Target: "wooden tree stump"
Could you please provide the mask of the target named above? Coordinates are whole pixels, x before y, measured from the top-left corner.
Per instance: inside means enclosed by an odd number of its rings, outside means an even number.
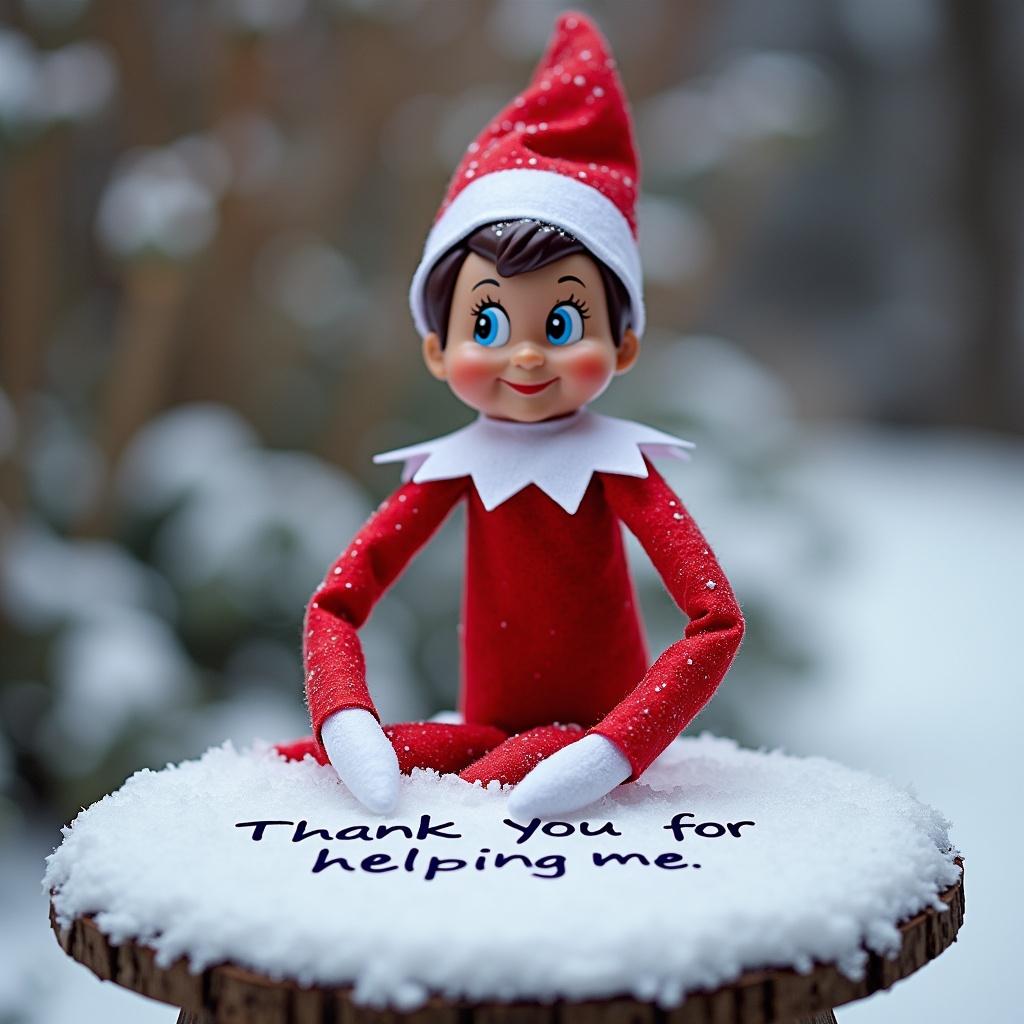
[[[225,962],[194,975],[183,958],[166,968],[156,966],[153,949],[132,941],[113,946],[89,916],[76,918],[69,928],[61,928],[51,907],[51,924],[63,951],[104,979],[148,997],[182,1008],[177,1024],[827,1024],[836,1022],[831,1009],[885,989],[917,971],[955,942],[965,911],[963,877],[940,896],[947,911],[925,910],[901,924],[902,944],[898,955],[890,960],[870,952],[864,976],[856,982],[842,975],[834,965],[820,964],[805,975],[790,969],[748,970],[733,982],[713,991],[691,993],[680,1007],[669,1011],[629,997],[581,1002],[531,1003],[472,1003],[433,998],[422,1008],[408,1013],[375,1009],[353,1003],[350,988],[305,988],[289,980],[276,980]]]

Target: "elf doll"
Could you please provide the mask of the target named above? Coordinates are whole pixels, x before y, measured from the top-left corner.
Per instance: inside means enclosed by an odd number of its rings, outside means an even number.
[[[605,40],[584,16],[569,13],[560,18],[551,43],[530,84],[471,143],[450,185],[412,281],[410,301],[427,369],[479,415],[470,425],[447,436],[375,456],[375,462],[404,462],[403,483],[376,511],[329,570],[308,605],[304,633],[306,688],[314,735],[278,749],[291,759],[310,754],[333,767],[356,798],[370,811],[387,814],[397,802],[400,775],[418,767],[456,774],[468,782],[512,784],[507,806],[513,817],[552,816],[580,809],[641,774],[712,697],[742,640],[743,620],[729,584],[696,524],[649,460],[653,455],[685,456],[689,443],[640,424],[596,414],[587,406],[636,361],[644,322],[641,271],[636,239],[637,160],[626,100]],[[461,635],[461,721],[381,724],[369,691],[358,631],[381,596],[459,501],[467,507],[467,548]],[[636,535],[688,622],[683,636],[650,665],[619,523]]]

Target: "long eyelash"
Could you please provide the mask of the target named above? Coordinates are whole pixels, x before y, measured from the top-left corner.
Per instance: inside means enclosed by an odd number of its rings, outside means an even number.
[[[502,309],[504,313],[504,308],[499,301],[495,300],[488,294],[482,297],[476,305],[472,308],[471,312],[474,318],[479,316],[485,308],[496,307]]]
[[[589,305],[584,301],[577,298],[574,293],[571,293],[569,299],[561,300],[560,304],[568,304],[573,306],[580,314],[583,320],[590,319]]]

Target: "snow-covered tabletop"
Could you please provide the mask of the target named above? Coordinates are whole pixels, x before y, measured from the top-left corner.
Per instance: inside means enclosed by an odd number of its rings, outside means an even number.
[[[303,986],[344,987],[353,1004],[411,1010],[436,997],[475,1003],[630,998],[669,1008],[696,991],[718,989],[753,969],[831,967],[832,974],[863,983],[867,964],[901,953],[901,925],[920,913],[949,924],[949,906],[939,897],[961,878],[943,817],[894,785],[826,760],[739,749],[733,742],[706,736],[676,741],[639,780],[562,822],[508,820],[504,793],[419,770],[405,780],[398,810],[384,822],[361,809],[328,766],[283,761],[268,746],[238,751],[228,744],[162,772],[142,771],[77,817],[50,859],[45,877],[59,929],[84,920],[111,945],[131,943],[155,951],[155,967],[200,972],[224,962]]]

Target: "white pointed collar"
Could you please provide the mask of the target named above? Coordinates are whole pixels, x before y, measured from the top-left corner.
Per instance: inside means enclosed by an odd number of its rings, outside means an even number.
[[[598,414],[584,407],[569,416],[533,423],[495,419],[481,413],[473,423],[442,437],[375,455],[374,463],[405,462],[402,479],[419,483],[470,475],[486,511],[492,510],[530,484],[536,485],[571,515],[577,511],[594,472],[603,472],[643,478],[649,475],[643,455],[664,454],[686,459],[693,444],[639,423]]]

